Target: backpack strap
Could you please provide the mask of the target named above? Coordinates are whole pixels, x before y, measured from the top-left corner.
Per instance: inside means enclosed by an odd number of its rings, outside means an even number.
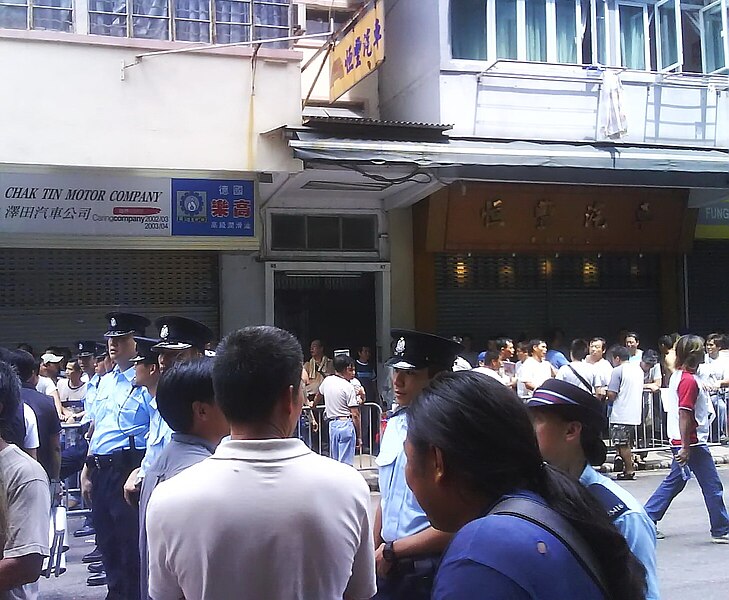
[[[557,512],[531,499],[519,497],[509,497],[499,501],[487,514],[507,515],[516,517],[530,522],[540,527],[555,537],[569,550],[576,560],[590,576],[606,598],[610,597],[602,572],[592,550],[571,524]]]

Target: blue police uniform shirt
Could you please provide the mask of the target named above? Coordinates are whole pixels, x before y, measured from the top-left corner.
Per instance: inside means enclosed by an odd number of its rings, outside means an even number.
[[[150,403],[151,412],[149,430],[147,435],[145,455],[140,466],[139,477],[144,478],[146,474],[154,463],[172,437],[173,432],[161,416],[158,409],[156,401],[156,397],[152,397]]]
[[[382,538],[386,541],[394,541],[417,533],[429,527],[430,522],[406,482],[405,477],[406,456],[403,445],[407,435],[407,410],[401,410],[389,419],[382,440],[380,452],[376,460],[379,470],[379,482],[381,494],[382,524]]]
[[[98,374],[94,374],[94,376],[88,381],[87,385],[86,394],[84,398],[84,416],[82,417],[81,424],[85,424],[92,421],[92,408],[98,392],[98,386],[101,378]]]
[[[106,455],[118,450],[130,448],[129,438],[133,435],[135,448],[145,450],[145,437],[149,430],[151,397],[143,387],[134,385],[135,369],[131,367],[123,372],[116,365],[113,370],[101,378],[96,397],[93,403],[91,417],[94,422],[94,430],[89,447],[89,455]]]
[[[580,483],[587,488],[606,510],[611,517],[615,526],[625,538],[630,549],[636,557],[645,567],[647,587],[646,600],[659,600],[660,594],[656,569],[656,532],[654,524],[645,511],[643,507],[632,495],[613,481],[597,472],[592,466],[587,464],[580,478]]]
[[[604,596],[589,574],[577,561],[569,549],[547,531],[534,523],[512,515],[489,515],[469,522],[456,533],[444,555],[436,576],[432,596],[433,600],[472,600],[485,597],[515,600],[563,600],[570,598],[585,600],[602,600]],[[509,495],[529,498],[546,505],[540,496],[531,492],[523,491]]]

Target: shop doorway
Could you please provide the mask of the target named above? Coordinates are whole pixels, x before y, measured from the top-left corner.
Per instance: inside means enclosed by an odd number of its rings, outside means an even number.
[[[347,349],[354,358],[358,346],[367,345],[374,349],[377,344],[377,327],[375,274],[371,272],[355,273],[323,274],[284,272],[276,272],[274,276],[274,324],[295,334],[300,341],[306,357],[311,340],[319,338],[323,341],[327,355],[331,357],[335,350]]]

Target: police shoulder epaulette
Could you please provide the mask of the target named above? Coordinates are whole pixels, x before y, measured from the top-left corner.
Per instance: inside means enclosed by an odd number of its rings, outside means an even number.
[[[598,483],[593,483],[586,487],[591,494],[605,510],[610,518],[614,520],[628,511],[629,509],[625,502],[621,499],[613,492],[604,486]]]

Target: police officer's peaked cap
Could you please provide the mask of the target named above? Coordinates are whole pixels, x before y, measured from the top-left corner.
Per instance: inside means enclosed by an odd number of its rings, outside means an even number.
[[[108,349],[106,344],[102,343],[96,343],[95,356],[98,360],[104,359],[108,353]]]
[[[390,334],[395,342],[394,355],[385,365],[401,370],[410,370],[426,368],[432,366],[451,367],[459,352],[463,349],[462,345],[450,339],[432,334],[409,330],[399,329],[393,329]]]
[[[132,334],[143,336],[145,334],[145,330],[151,323],[148,319],[140,315],[131,313],[115,312],[110,312],[105,317],[108,323],[108,330],[104,335],[107,337],[115,337]]]
[[[203,324],[197,321],[183,317],[175,316],[165,316],[154,321],[158,331],[160,340],[154,347],[155,350],[184,350],[193,347],[201,351],[204,350],[206,344],[214,339],[212,330]]]
[[[96,352],[97,343],[94,341],[79,341],[75,342],[76,357],[81,357],[96,356]]]
[[[579,387],[565,381],[549,378],[540,387],[535,390],[527,405],[528,408],[547,407],[568,407],[576,414],[582,415],[580,419],[575,419],[602,426],[605,422],[603,407],[599,400],[592,394]]]
[[[136,344],[136,356],[129,362],[151,364],[157,363],[158,355],[152,348],[161,341],[157,338],[150,338],[138,336],[134,337]]]

